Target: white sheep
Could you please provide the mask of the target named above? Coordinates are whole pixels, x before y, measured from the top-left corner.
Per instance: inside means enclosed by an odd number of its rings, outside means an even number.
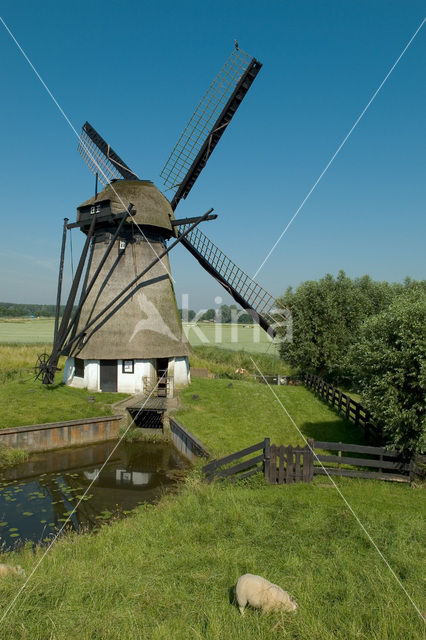
[[[295,612],[298,606],[294,598],[277,585],[272,583],[258,575],[248,574],[244,574],[238,579],[235,589],[235,594],[241,615],[244,615],[245,607],[247,604],[254,608],[260,608],[264,612],[282,610]]]
[[[5,564],[0,564],[0,576],[6,576],[12,574],[19,576],[26,577],[25,571],[19,565],[13,566]]]

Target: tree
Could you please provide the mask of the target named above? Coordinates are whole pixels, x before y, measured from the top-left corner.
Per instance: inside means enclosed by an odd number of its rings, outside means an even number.
[[[193,310],[184,308],[186,309],[178,309],[181,319],[185,321],[190,322],[195,318],[196,314],[197,313]]]
[[[242,313],[238,318],[238,323],[241,324],[253,324],[253,319],[251,315],[247,313]]]
[[[220,308],[216,318],[216,322],[225,323],[230,323],[231,321],[231,309],[228,305],[224,304],[220,307]]]
[[[293,342],[282,342],[280,349],[281,357],[291,365],[304,371],[314,373],[337,382],[348,379],[347,354],[350,347],[358,337],[359,328],[364,319],[385,309],[396,294],[394,287],[387,283],[375,282],[368,276],[352,280],[341,270],[336,278],[328,274],[318,281],[309,281],[302,283],[295,292],[291,288],[277,301],[290,309],[293,323]]]
[[[371,412],[377,422],[382,425],[386,439],[397,448],[409,451],[424,451],[426,447],[426,413],[425,408],[426,386],[426,291],[421,282],[417,285],[410,283],[406,290],[393,301],[386,310],[366,320],[360,329],[360,336],[349,352],[353,374],[360,388],[362,401]]]
[[[215,310],[213,309],[209,309],[201,316],[200,320],[203,321],[214,321],[216,314]]]

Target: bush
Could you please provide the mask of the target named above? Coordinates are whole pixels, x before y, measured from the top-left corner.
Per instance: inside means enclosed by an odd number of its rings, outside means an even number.
[[[336,383],[351,383],[347,354],[350,348],[358,339],[361,325],[366,319],[383,311],[396,297],[413,288],[420,288],[426,292],[425,282],[419,283],[408,280],[403,284],[390,284],[386,282],[375,282],[368,275],[352,280],[341,270],[336,278],[329,274],[318,281],[309,281],[302,283],[295,292],[290,288],[278,301],[291,310],[293,322],[293,343],[283,342],[280,348],[280,354],[283,360],[302,371],[317,374]]]
[[[351,350],[349,356],[353,374],[360,388],[362,400],[376,419],[383,427],[385,436],[392,445],[409,452],[426,450],[426,415],[425,408],[426,386],[426,292],[422,286],[410,286],[405,293],[397,297],[385,311],[365,321],[360,330],[360,337]]]

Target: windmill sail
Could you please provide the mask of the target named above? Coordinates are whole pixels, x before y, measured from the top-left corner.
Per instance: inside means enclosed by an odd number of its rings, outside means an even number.
[[[259,62],[241,50],[235,49],[203,97],[185,128],[160,174],[164,181],[165,185],[171,189],[177,189],[172,201],[172,208],[175,209],[181,198],[185,199],[205,165],[219,140],[245,96],[262,66]]]
[[[122,177],[129,180],[138,180],[138,176],[133,172],[110,146],[87,121],[83,126],[79,142],[78,150],[89,168],[94,174],[98,174],[99,181],[105,186],[114,180]]]
[[[263,329],[275,337],[275,327],[286,325],[289,319],[289,313],[287,309],[277,309],[276,299],[249,276],[240,268],[225,254],[203,233],[197,228],[182,239],[182,243],[198,261],[227,291],[239,305],[243,307]],[[187,225],[178,226],[178,236],[183,233]]]

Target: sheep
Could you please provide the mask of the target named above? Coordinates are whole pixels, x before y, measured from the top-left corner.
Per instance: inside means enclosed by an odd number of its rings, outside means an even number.
[[[0,564],[0,576],[3,577],[12,574],[19,576],[26,577],[25,571],[24,571],[20,565],[13,566],[5,564]]]
[[[280,587],[257,575],[249,574],[244,574],[238,579],[235,589],[235,593],[238,605],[241,615],[244,615],[245,607],[247,604],[254,608],[260,608],[263,612],[276,611],[280,609],[287,611],[296,611],[298,605],[293,597],[291,596]]]

